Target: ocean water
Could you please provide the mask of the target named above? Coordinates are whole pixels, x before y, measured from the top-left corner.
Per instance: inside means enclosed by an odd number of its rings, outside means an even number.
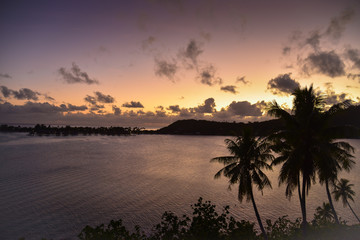
[[[214,174],[223,166],[217,163],[209,163],[211,158],[228,154],[224,142],[225,137],[215,136],[181,136],[161,135],[115,136],[30,137],[22,133],[0,133],[0,238],[5,240],[23,237],[30,240],[43,238],[60,239],[75,239],[85,225],[95,226],[101,223],[107,224],[111,219],[123,219],[124,224],[131,229],[136,225],[140,225],[146,232],[151,231],[153,225],[160,222],[163,211],[172,211],[179,215],[192,213],[190,205],[195,203],[200,196],[217,205],[219,212],[222,206],[229,205],[231,214],[238,219],[256,221],[251,203],[244,202],[239,203],[237,199],[237,187],[233,186],[232,191],[228,190],[228,183],[226,178],[214,179]],[[255,199],[262,219],[275,219],[287,214],[292,220],[301,215],[297,194],[291,200],[285,199],[285,186],[278,186],[277,178],[279,167],[267,173],[271,180],[273,188],[264,190],[263,194],[255,190]],[[360,215],[360,140],[348,140],[356,149],[355,155],[357,164],[350,173],[342,173],[340,177],[346,177],[355,185],[353,189],[357,194],[352,205],[355,211]],[[310,190],[307,202],[308,218],[312,219],[316,207],[327,201],[325,188],[317,183]],[[340,217],[350,223],[357,223],[351,211],[339,202],[334,205]]]

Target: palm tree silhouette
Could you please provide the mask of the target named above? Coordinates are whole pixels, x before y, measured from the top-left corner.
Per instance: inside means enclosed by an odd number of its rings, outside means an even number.
[[[335,139],[344,138],[347,132],[352,129],[352,127],[344,126],[330,126],[329,122],[333,116],[349,106],[349,102],[345,100],[345,102],[334,105],[327,111],[321,114],[316,133],[316,143],[315,143],[317,151],[314,151],[318,175],[320,183],[325,185],[327,195],[332,212],[336,223],[339,224],[339,220],[333,205],[329,187],[329,183],[333,184],[337,180],[338,172],[342,170],[349,171],[355,163],[352,159],[353,157],[354,148],[349,143],[342,141],[335,141]]]
[[[329,203],[327,203],[323,202],[322,206],[320,206],[316,208],[315,219],[317,218],[318,219],[326,222],[330,222],[333,221],[334,217],[334,216]]]
[[[271,153],[269,141],[265,138],[255,138],[252,134],[250,129],[245,129],[242,135],[233,140],[227,138],[225,141],[227,148],[232,155],[213,158],[210,162],[217,162],[222,163],[226,166],[217,172],[214,177],[219,178],[222,174],[229,179],[229,190],[233,184],[239,184],[238,191],[238,199],[241,203],[245,195],[247,201],[252,201],[252,202],[256,217],[265,240],[268,239],[261,220],[255,201],[253,193],[253,183],[257,186],[258,190],[262,191],[265,187],[271,187],[270,181],[262,170],[263,169],[271,169],[271,166],[266,162],[273,160],[273,156]]]
[[[306,196],[310,188],[312,183],[315,183],[316,172],[317,173],[321,184],[325,184],[328,200],[336,223],[340,223],[333,205],[329,188],[329,183],[336,181],[339,171],[344,170],[349,171],[355,162],[352,160],[354,149],[349,143],[342,141],[336,141],[336,139],[343,138],[355,128],[348,126],[331,126],[331,119],[340,112],[350,106],[349,101],[333,105],[329,110],[325,111],[325,104],[323,98],[315,93],[312,86],[302,89],[299,88],[294,91],[293,109],[291,114],[284,110],[275,102],[270,105],[268,112],[271,115],[281,118],[285,124],[284,130],[277,132],[270,137],[274,142],[273,150],[281,154],[273,162],[274,165],[283,163],[280,173],[279,180],[279,184],[286,183],[286,196],[290,198],[294,189],[297,187],[302,212],[304,233],[306,230],[307,221],[306,216]],[[300,177],[302,177],[302,187],[300,184]]]
[[[274,166],[283,162],[280,172],[279,179],[279,184],[286,183],[286,196],[291,197],[293,191],[297,186],[302,214],[302,224],[305,235],[308,222],[307,224],[306,207],[306,197],[313,181],[315,183],[316,169],[316,163],[314,155],[314,151],[318,150],[314,145],[317,137],[313,135],[319,127],[319,118],[324,107],[324,101],[321,97],[316,95],[311,84],[309,88],[305,87],[304,89],[297,88],[292,95],[294,96],[292,114],[281,108],[275,101],[269,105],[268,114],[282,119],[285,125],[284,129],[272,135],[271,138],[274,142],[273,150],[280,154],[273,162]],[[300,177],[303,179],[300,186]]]
[[[333,192],[335,199],[337,202],[341,197],[341,199],[345,208],[346,204],[350,209],[359,222],[360,222],[360,220],[350,205],[348,200],[352,200],[354,202],[353,196],[355,196],[355,192],[351,189],[354,185],[353,184],[349,184],[349,180],[345,179],[340,179],[338,183],[334,185],[334,189],[335,188]]]

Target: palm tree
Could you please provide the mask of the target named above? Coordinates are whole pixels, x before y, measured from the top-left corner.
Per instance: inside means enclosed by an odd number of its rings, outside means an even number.
[[[262,170],[263,169],[271,169],[271,166],[266,162],[273,160],[273,156],[271,153],[269,141],[264,138],[255,138],[249,129],[244,130],[242,135],[233,140],[227,138],[225,141],[227,148],[232,155],[213,158],[210,162],[216,162],[223,163],[225,166],[215,174],[214,178],[219,178],[222,174],[229,179],[229,190],[232,184],[239,184],[238,191],[238,199],[241,203],[245,195],[247,201],[252,201],[252,202],[256,217],[263,235],[266,240],[267,236],[262,223],[255,201],[253,193],[253,183],[257,186],[258,190],[262,191],[265,187],[271,187],[270,181]]]
[[[331,208],[329,203],[327,203],[323,202],[322,206],[320,206],[316,208],[316,212],[314,216],[315,220],[326,222],[332,222],[334,220],[334,216]]]
[[[330,126],[329,121],[333,116],[349,106],[349,102],[345,100],[345,102],[333,105],[329,110],[321,114],[317,130],[316,146],[317,151],[315,151],[316,165],[320,183],[325,185],[327,195],[332,212],[336,223],[339,224],[339,220],[332,202],[332,200],[329,188],[329,183],[333,184],[337,180],[338,172],[342,170],[349,171],[355,163],[352,159],[353,157],[354,148],[349,143],[342,141],[334,141],[338,138],[344,138],[346,133],[352,128],[347,126]]]
[[[355,192],[351,189],[354,185],[353,184],[349,184],[349,180],[345,179],[340,179],[340,181],[336,184],[334,186],[335,188],[333,192],[336,201],[338,201],[341,197],[341,199],[345,208],[346,204],[350,209],[359,222],[360,222],[360,220],[350,205],[348,200],[350,200],[354,201],[353,196],[355,196]]]
[[[350,159],[354,157],[349,153],[354,151],[353,147],[349,143],[340,141],[341,142],[326,143],[319,146],[323,147],[317,160],[317,166],[320,184],[326,183],[325,184],[326,191],[329,202],[330,207],[333,213],[334,218],[336,223],[339,224],[339,220],[334,207],[333,204],[329,187],[330,182],[333,186],[337,178],[339,171],[344,170],[348,171],[353,167],[354,161]]]
[[[314,156],[314,144],[316,141],[314,134],[319,127],[318,120],[324,107],[324,103],[323,99],[315,94],[312,86],[303,89],[297,88],[292,95],[294,96],[292,114],[281,108],[275,101],[269,105],[268,114],[282,119],[285,125],[284,129],[272,135],[271,138],[274,142],[273,150],[280,154],[273,162],[274,165],[283,163],[280,171],[279,180],[279,184],[286,183],[286,196],[291,197],[293,191],[297,186],[302,214],[302,223],[305,234],[306,232],[307,223],[306,208],[306,195],[315,179],[316,171],[316,164]],[[300,184],[300,178],[302,181]]]

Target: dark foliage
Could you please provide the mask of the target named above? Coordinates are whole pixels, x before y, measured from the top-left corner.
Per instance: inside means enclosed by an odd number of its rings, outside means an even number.
[[[180,218],[171,212],[165,212],[162,217],[160,223],[154,226],[151,236],[147,236],[141,231],[139,226],[135,226],[135,232],[131,233],[122,225],[122,220],[114,221],[112,220],[106,228],[104,224],[94,227],[86,226],[78,236],[82,240],[108,240],[112,239],[121,240],[125,239],[134,240],[141,240],[145,239],[150,240],[209,240],[252,239],[258,239],[254,225],[256,224],[245,221],[236,221],[233,217],[229,216],[229,206],[224,207],[221,213],[216,212],[216,206],[209,201],[205,201],[201,198],[199,198],[198,202],[192,206],[193,214],[191,218],[185,215]]]
[[[216,206],[209,201],[204,201],[200,197],[197,203],[192,206],[193,212],[191,217],[184,215],[180,218],[171,212],[166,212],[162,215],[161,222],[154,227],[151,233],[147,235],[141,230],[140,226],[136,226],[133,232],[129,231],[123,224],[122,220],[111,220],[109,224],[105,226],[104,224],[94,227],[88,226],[84,227],[78,236],[79,240],[206,240],[231,240],[235,239],[244,240],[261,240],[264,238],[255,229],[255,224],[244,220],[238,221],[229,215],[229,206],[223,208],[221,213],[216,212]],[[297,217],[296,221],[292,221],[286,216],[281,217],[274,221],[266,220],[266,230],[268,238],[272,240],[352,240],[359,239],[360,233],[360,224],[350,226],[343,222],[339,225],[334,223],[334,220],[328,217],[329,210],[324,209],[324,203],[323,206],[317,208],[314,219],[309,227],[309,231],[308,236],[304,239],[301,233],[301,219]],[[25,238],[21,238],[18,240],[25,240]],[[46,240],[46,238],[41,239]]]

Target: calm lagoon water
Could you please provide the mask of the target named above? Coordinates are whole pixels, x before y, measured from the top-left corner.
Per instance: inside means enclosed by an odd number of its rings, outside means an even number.
[[[244,202],[240,204],[237,200],[236,185],[232,191],[227,190],[228,184],[225,178],[215,180],[213,176],[222,165],[208,162],[211,158],[228,154],[224,142],[225,137],[213,136],[181,136],[159,135],[119,136],[31,137],[21,133],[0,134],[0,238],[5,240],[23,237],[27,239],[38,239],[42,237],[56,239],[74,239],[84,226],[89,225],[95,226],[101,223],[107,223],[112,219],[123,219],[125,225],[131,228],[138,223],[148,233],[154,224],[159,222],[163,211],[172,211],[180,216],[185,213],[191,215],[190,205],[195,203],[200,196],[217,205],[219,210],[225,205],[229,205],[231,213],[238,219],[256,221],[251,203]],[[296,195],[290,201],[285,198],[283,186],[279,187],[277,182],[278,168],[267,174],[272,181],[273,189],[265,189],[263,194],[256,192],[255,197],[262,219],[274,219],[287,214],[293,219],[301,216],[298,199]],[[354,184],[357,197],[352,205],[355,211],[360,214],[360,140],[348,140],[357,150],[355,154],[357,164],[350,173],[341,174]],[[312,218],[315,208],[327,199],[324,187],[317,184],[311,188],[307,202],[308,216]],[[349,209],[344,207],[338,202],[335,206],[341,218],[351,223],[356,221]]]

